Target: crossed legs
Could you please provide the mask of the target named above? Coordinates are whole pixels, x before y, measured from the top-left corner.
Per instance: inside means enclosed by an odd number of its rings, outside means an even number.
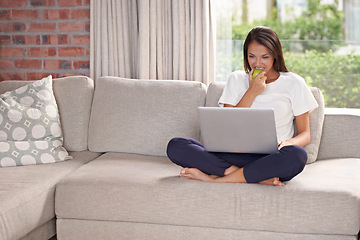
[[[302,171],[306,163],[307,155],[304,149],[299,146],[288,146],[284,147],[276,153],[268,155],[260,154],[249,154],[219,153],[207,152],[201,143],[193,139],[185,138],[174,138],[169,142],[167,150],[168,156],[172,162],[183,167],[180,173],[181,178],[185,178],[211,182],[256,183],[269,185],[284,186],[283,181],[287,181],[291,179]]]

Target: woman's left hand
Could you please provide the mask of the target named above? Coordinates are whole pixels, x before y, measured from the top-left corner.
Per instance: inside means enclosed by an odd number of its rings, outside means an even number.
[[[291,140],[287,140],[283,141],[279,141],[278,146],[279,151],[282,147],[283,147],[291,145],[295,145],[294,144]]]

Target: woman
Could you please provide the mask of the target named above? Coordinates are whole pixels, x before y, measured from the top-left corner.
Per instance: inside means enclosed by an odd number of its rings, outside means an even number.
[[[307,154],[303,147],[310,142],[309,111],[319,107],[303,78],[293,73],[288,72],[283,57],[282,48],[277,35],[272,29],[265,27],[256,27],[249,32],[244,44],[244,71],[233,72],[230,76],[218,104],[224,107],[267,108],[274,108],[276,126],[279,143],[279,151],[273,154],[221,153],[207,152],[201,143],[193,139],[183,138],[174,138],[168,143],[167,154],[171,161],[183,167],[179,174],[183,178],[212,182],[245,183],[257,183],[278,186],[284,186],[284,181],[289,181],[303,170],[307,160]],[[255,78],[251,77],[255,69],[262,70]],[[294,117],[296,122],[297,132],[295,137],[293,122]]]

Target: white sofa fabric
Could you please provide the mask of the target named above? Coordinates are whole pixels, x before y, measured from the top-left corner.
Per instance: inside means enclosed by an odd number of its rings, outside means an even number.
[[[69,77],[54,79],[53,84],[54,93],[58,106],[61,120],[64,139],[64,145],[73,157],[72,160],[54,164],[36,165],[28,166],[0,168],[0,240],[14,240],[22,238],[27,239],[45,239],[55,235],[55,189],[56,184],[64,177],[77,168],[98,157],[101,154],[87,151],[87,146],[88,128],[94,88],[93,80],[89,78],[80,76],[78,77]],[[32,82],[26,81],[2,81],[0,84],[0,94],[9,91],[14,90]]]
[[[60,180],[76,169],[85,164],[98,157],[99,153],[84,152],[70,152],[73,159],[69,161],[51,164],[36,165],[16,167],[0,168],[0,213],[1,217],[0,232],[0,239],[19,239],[23,237],[33,230],[45,224],[55,218],[55,211],[54,207],[55,197],[55,186]],[[53,231],[49,237],[55,234]]]
[[[69,151],[84,151],[88,149],[87,145],[88,139],[88,131],[94,88],[94,83],[92,79],[82,76],[73,76],[71,77],[58,78],[53,80],[53,90],[59,110],[64,140],[64,147]],[[0,84],[0,94],[16,89],[31,83],[31,81],[2,81]]]
[[[125,79],[117,77],[103,77],[98,79],[92,109],[89,132],[89,147],[90,151],[99,152],[107,152],[111,151],[133,153],[160,156],[166,156],[166,150],[167,142],[173,137],[180,135],[189,137],[199,139],[200,135],[197,116],[197,106],[203,106],[205,103],[206,91],[205,85],[199,82],[193,82],[161,80],[156,81],[152,80],[137,80]]]
[[[106,239],[113,240],[117,239],[147,240],[170,239],[201,239],[222,240],[226,239],[263,240],[302,240],[306,239],[317,240],[355,240],[354,236],[350,236],[329,235],[298,234],[278,232],[243,230],[198,227],[192,226],[159,225],[143,223],[125,222],[115,222],[93,221],[89,221],[84,224],[84,221],[75,219],[69,220],[63,223],[61,219],[57,221],[62,222],[62,231],[68,233],[68,239],[74,240],[83,239],[103,239],[104,235],[102,231],[106,231]]]
[[[360,186],[354,187],[353,180],[360,181],[358,174],[360,167],[360,161],[356,159],[338,159],[317,162],[306,166],[305,171],[281,188],[277,188],[255,184],[217,184],[180,179],[178,175],[181,168],[173,165],[166,157],[151,157],[143,155],[116,153],[107,153],[76,171],[62,181],[57,188],[56,209],[59,239],[84,239],[88,231],[91,231],[93,221],[115,224],[131,223],[160,225],[163,229],[168,225],[186,228],[184,226],[212,229],[229,229],[241,231],[253,231],[286,233],[296,235],[304,234],[303,239],[308,239],[307,234],[317,235],[318,239],[328,239],[328,234],[343,236],[357,234],[359,230],[359,196],[354,197]],[[63,230],[67,224],[76,220],[78,229],[73,229],[78,234],[74,236]]]
[[[182,229],[186,232],[202,228],[205,232],[217,229],[221,231],[230,229],[234,237],[225,239],[235,239],[245,233],[252,239],[264,239],[264,234],[253,233],[268,233],[268,239],[274,239],[275,233],[279,233],[278,239],[323,239],[329,239],[330,234],[335,239],[356,239],[360,224],[359,219],[359,194],[360,186],[355,186],[351,181],[360,182],[360,176],[356,175],[360,168],[360,159],[337,159],[330,161],[317,162],[307,165],[305,171],[287,184],[284,188],[271,187],[253,184],[216,184],[180,179],[178,175],[181,168],[173,165],[167,158],[121,153],[114,147],[109,152],[76,171],[58,185],[57,191],[56,210],[59,239],[95,239],[100,236],[101,229],[109,227],[112,231],[106,238],[115,240],[121,235],[123,239],[132,239],[139,236],[124,227],[131,223],[139,227],[150,223],[157,231],[150,231],[144,236],[156,238],[162,231],[167,232],[169,228]],[[126,114],[134,112],[158,112],[156,101],[165,101],[160,93],[150,104],[127,104]],[[221,94],[224,84],[216,83],[210,86],[207,93],[206,106],[216,103]],[[319,115],[323,115],[323,97],[317,89],[311,89],[321,107],[311,114],[311,124],[322,127],[323,116],[319,117],[321,125],[317,125]],[[108,90],[100,87],[103,94],[118,85],[124,88],[123,84],[133,85],[135,83],[120,80],[107,86]],[[187,92],[183,91],[183,99],[172,98],[170,94],[166,99],[169,105],[173,105],[175,101],[180,105],[187,99]],[[96,107],[110,112],[118,102],[111,104],[107,102]],[[312,139],[313,144],[317,145],[316,156],[322,129],[311,129],[321,133]],[[158,87],[164,83],[155,81],[146,83]],[[141,89],[135,95],[134,90],[130,93],[135,96],[143,94]],[[181,92],[175,83],[169,86]],[[92,192],[92,197],[88,198],[85,192]],[[180,239],[182,237],[173,235],[170,239]],[[157,116],[148,115],[149,121]],[[116,125],[110,125],[108,129],[115,129]],[[180,136],[174,130],[173,136]],[[164,143],[170,138],[164,136]],[[111,142],[116,143],[115,135]],[[202,104],[194,105],[194,109]],[[139,121],[139,128],[143,127]],[[127,95],[125,99],[132,98]]]
[[[58,103],[63,128],[64,142],[74,159],[61,163],[0,169],[0,239],[47,239],[56,233],[59,240],[84,239],[267,239],[335,239],[357,240],[360,227],[360,143],[359,134],[360,113],[358,109],[325,109],[324,124],[316,162],[306,165],[305,170],[283,187],[274,187],[255,184],[220,184],[181,179],[178,175],[181,168],[173,164],[165,155],[166,142],[173,137],[179,136],[199,138],[196,107],[215,105],[225,84],[215,83],[206,88],[202,83],[177,81],[134,80],[109,77],[104,77],[97,80],[94,91],[92,79],[84,77],[68,77],[54,80],[54,92]],[[22,82],[9,81],[0,83],[1,92],[17,88]],[[316,100],[321,101],[323,96],[318,95]]]

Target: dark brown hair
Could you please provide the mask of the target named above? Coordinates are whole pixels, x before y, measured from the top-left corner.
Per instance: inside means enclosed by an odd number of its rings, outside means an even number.
[[[267,27],[260,26],[252,29],[249,33],[244,43],[243,51],[244,61],[244,68],[246,72],[250,72],[251,68],[248,61],[248,50],[249,44],[255,41],[269,49],[274,59],[273,67],[276,72],[288,72],[287,67],[286,69],[285,62],[283,56],[282,47],[279,39],[275,31]]]

